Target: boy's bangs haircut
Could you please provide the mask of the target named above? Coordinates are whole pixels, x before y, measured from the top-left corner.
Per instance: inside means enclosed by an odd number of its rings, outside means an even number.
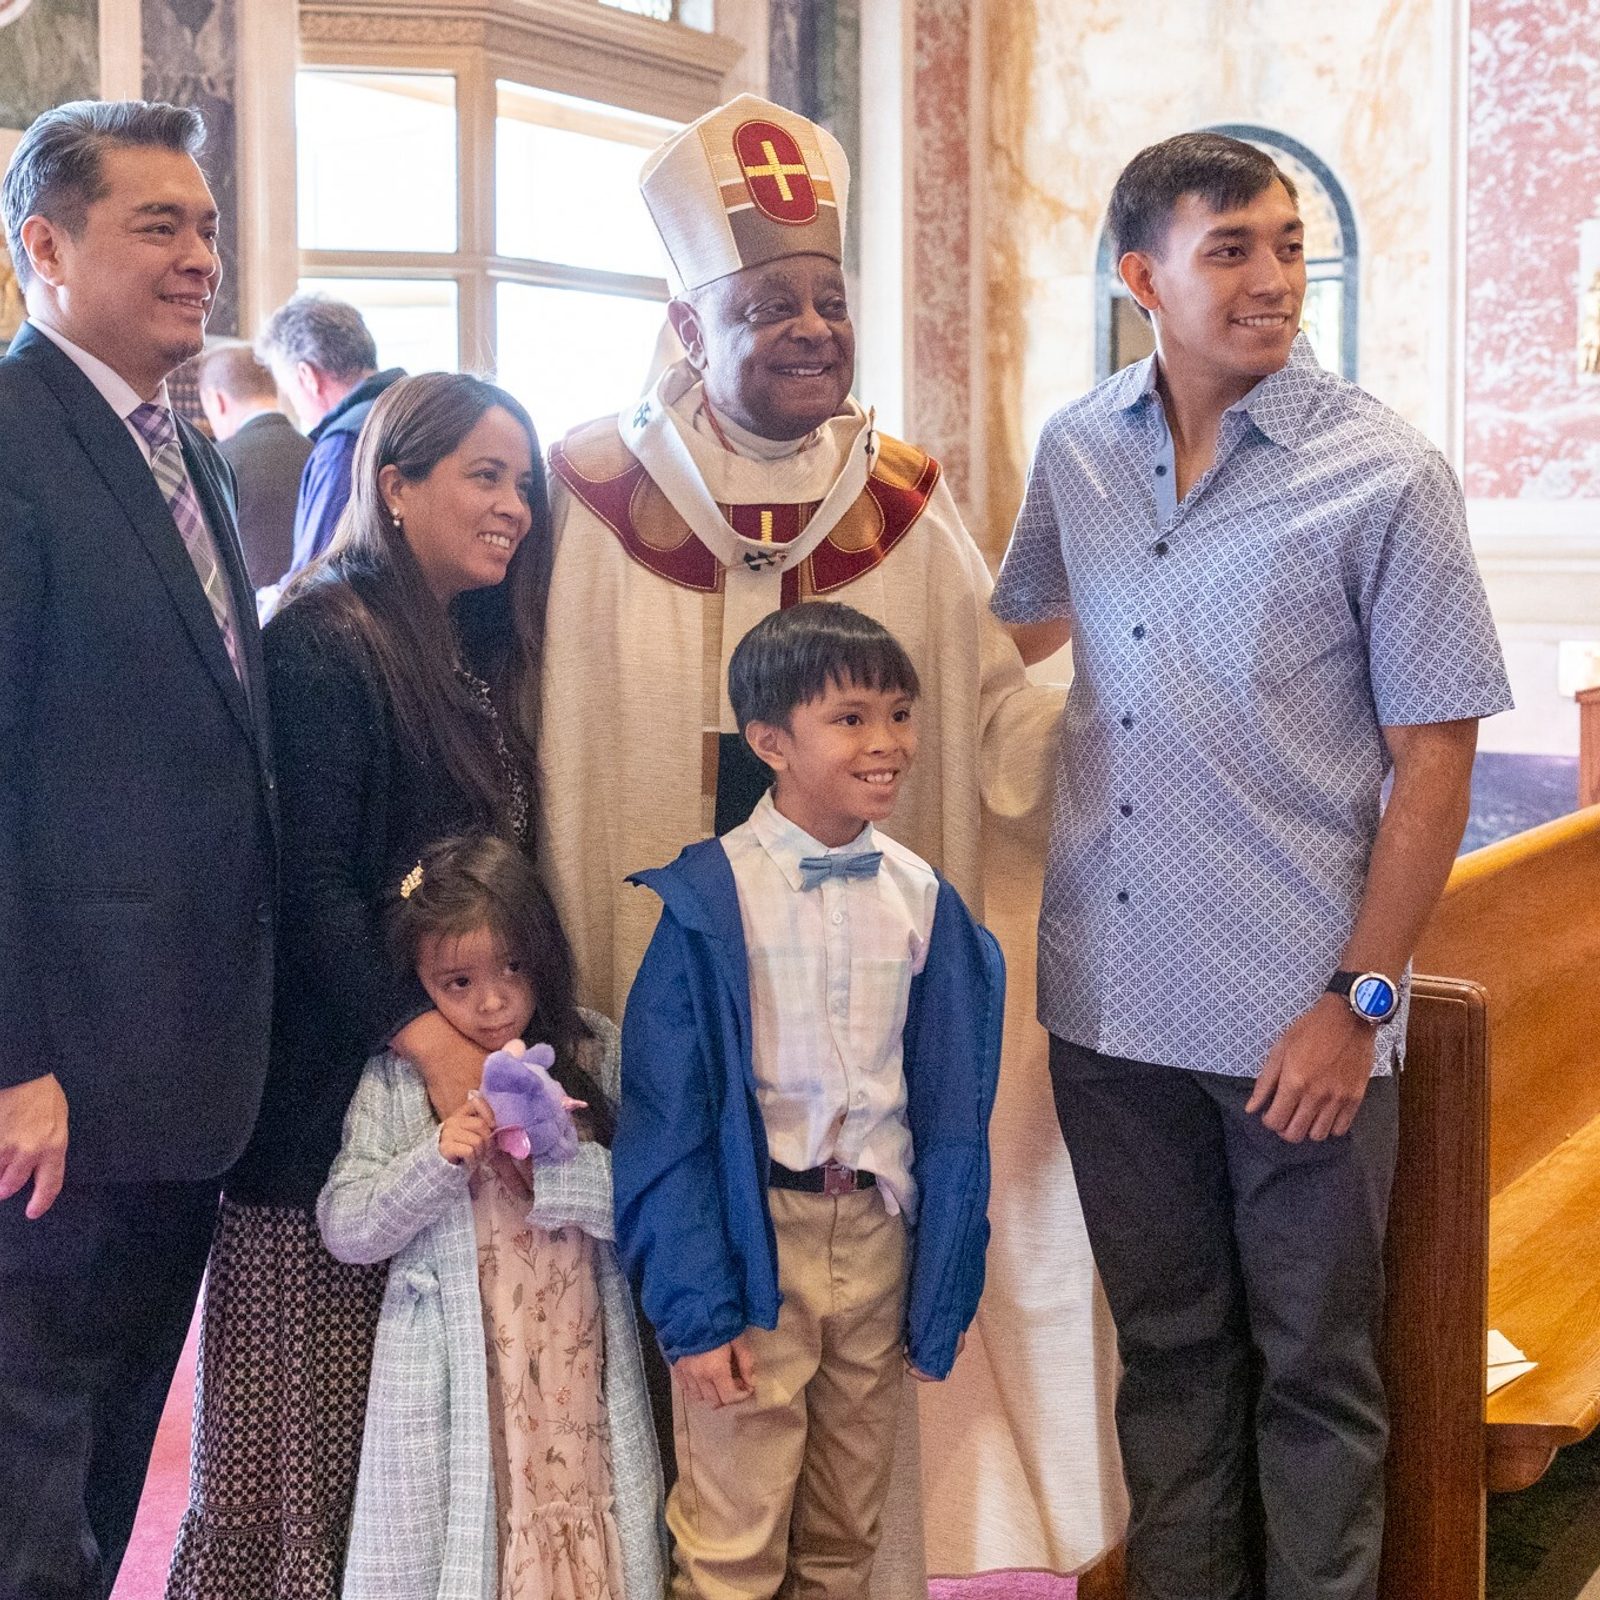
[[[1107,225],[1116,259],[1131,251],[1160,256],[1176,204],[1186,194],[1196,194],[1212,212],[1221,213],[1241,208],[1257,198],[1275,181],[1281,183],[1292,201],[1299,200],[1295,185],[1266,153],[1246,142],[1215,132],[1192,132],[1173,137],[1139,151],[1118,176],[1108,207]]]
[[[887,628],[853,608],[836,602],[810,601],[771,614],[751,629],[735,648],[729,664],[729,699],[741,733],[753,722],[786,727],[796,708],[822,697],[829,689],[855,686],[882,693],[901,693],[914,700],[920,695],[920,680],[908,654]]]

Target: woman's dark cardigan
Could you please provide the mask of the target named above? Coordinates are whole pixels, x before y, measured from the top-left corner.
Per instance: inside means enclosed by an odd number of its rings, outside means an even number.
[[[327,602],[329,595],[316,588],[278,612],[262,634],[277,763],[282,839],[271,1064],[262,1109],[251,1143],[224,1185],[229,1198],[241,1204],[312,1207],[340,1144],[343,1118],[367,1058],[431,1004],[413,973],[396,970],[384,947],[381,916],[386,900],[428,844],[487,822],[440,761],[423,762],[398,734],[381,677],[364,642]]]

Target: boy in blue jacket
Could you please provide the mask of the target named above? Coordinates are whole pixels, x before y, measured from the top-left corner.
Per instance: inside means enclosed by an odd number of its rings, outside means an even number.
[[[677,1600],[754,1600],[784,1591],[855,1600],[866,1594],[889,1477],[903,1369],[926,1381],[948,1376],[983,1284],[989,1166],[986,1132],[998,1073],[1004,982],[1000,950],[951,889],[922,859],[879,832],[916,752],[917,673],[904,650],[882,626],[843,604],[809,602],[767,616],[741,642],[730,660],[729,695],[741,732],[775,779],[748,822],[632,879],[661,895],[663,912],[628,1001],[623,1028],[623,1093],[612,1154],[619,1248],[672,1370],[678,1480],[669,1499]]]

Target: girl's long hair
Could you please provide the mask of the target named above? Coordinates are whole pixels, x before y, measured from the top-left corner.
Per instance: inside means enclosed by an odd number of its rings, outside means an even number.
[[[430,373],[398,380],[380,395],[361,429],[353,469],[351,495],[329,550],[291,585],[284,603],[324,607],[333,625],[353,631],[362,641],[386,689],[399,735],[422,761],[439,762],[473,802],[484,825],[505,824],[506,782],[485,718],[455,669],[458,663],[489,683],[506,745],[527,774],[530,797],[536,797],[537,707],[552,549],[546,481],[536,434],[526,409],[503,389],[467,374]],[[508,412],[526,431],[532,458],[531,525],[498,585],[466,592],[445,607],[434,596],[408,543],[389,515],[378,481],[382,468],[393,465],[410,482],[422,481],[457,448],[485,413],[496,406]]]
[[[587,1123],[596,1140],[609,1147],[615,1124],[615,1110],[583,1058],[592,1055],[593,1034],[577,1010],[573,958],[553,903],[530,859],[512,843],[493,833],[477,833],[444,840],[426,850],[404,886],[395,890],[387,919],[391,952],[397,963],[414,969],[424,938],[462,936],[487,925],[504,948],[523,963],[534,993],[536,1007],[524,1042],[548,1042],[557,1057],[552,1074],[570,1096],[588,1101]]]

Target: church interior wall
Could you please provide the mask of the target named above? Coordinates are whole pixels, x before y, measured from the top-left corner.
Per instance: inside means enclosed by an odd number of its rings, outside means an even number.
[[[1465,484],[1474,534],[1511,669],[1519,709],[1483,729],[1487,747],[1569,753],[1576,749],[1573,704],[1560,690],[1564,655],[1600,659],[1600,342],[1600,0],[1472,0],[1469,44],[1465,234]]]

